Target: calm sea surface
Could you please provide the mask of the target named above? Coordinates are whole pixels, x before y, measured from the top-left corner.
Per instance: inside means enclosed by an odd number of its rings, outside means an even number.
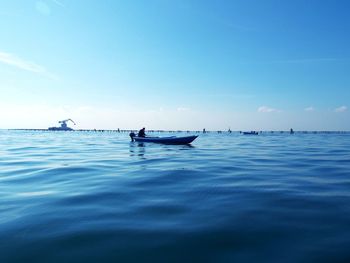
[[[350,134],[262,134],[258,136],[245,136],[237,133],[227,134],[202,134],[189,146],[177,146],[131,143],[126,133],[0,131],[0,262],[221,262],[350,262]]]

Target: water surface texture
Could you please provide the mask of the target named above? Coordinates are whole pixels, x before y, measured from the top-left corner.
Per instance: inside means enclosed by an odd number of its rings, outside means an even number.
[[[245,136],[238,133],[226,134],[202,134],[189,146],[131,143],[126,133],[0,131],[0,262],[220,262],[350,262],[350,134],[261,134],[257,136]]]

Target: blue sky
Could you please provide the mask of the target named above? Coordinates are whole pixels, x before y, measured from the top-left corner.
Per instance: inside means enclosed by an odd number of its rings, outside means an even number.
[[[105,129],[128,128],[134,129],[144,126],[149,129],[186,129],[286,130],[292,127],[297,130],[350,130],[350,18],[348,14],[350,2],[345,0],[300,0],[280,1],[276,0],[194,1],[169,0],[125,1],[110,0],[94,1],[42,0],[38,1],[4,0],[0,5],[0,128],[44,128],[56,125],[58,120],[72,118],[77,124],[76,128],[90,128]]]

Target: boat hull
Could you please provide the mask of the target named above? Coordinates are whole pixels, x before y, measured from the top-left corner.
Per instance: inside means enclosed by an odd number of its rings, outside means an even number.
[[[71,131],[74,129],[67,127],[49,127],[48,130],[51,131]]]
[[[198,136],[194,136],[178,137],[138,137],[136,136],[132,138],[137,142],[149,142],[165,144],[178,145],[189,144],[195,140]]]
[[[243,135],[258,135],[258,132],[243,132]]]

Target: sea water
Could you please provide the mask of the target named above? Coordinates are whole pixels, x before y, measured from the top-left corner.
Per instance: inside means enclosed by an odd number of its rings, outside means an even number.
[[[350,134],[288,134],[264,133],[257,136],[247,136],[237,133],[214,133],[202,134],[189,146],[129,142],[128,133],[94,132],[54,132],[0,131],[0,262],[249,262],[350,262]]]

